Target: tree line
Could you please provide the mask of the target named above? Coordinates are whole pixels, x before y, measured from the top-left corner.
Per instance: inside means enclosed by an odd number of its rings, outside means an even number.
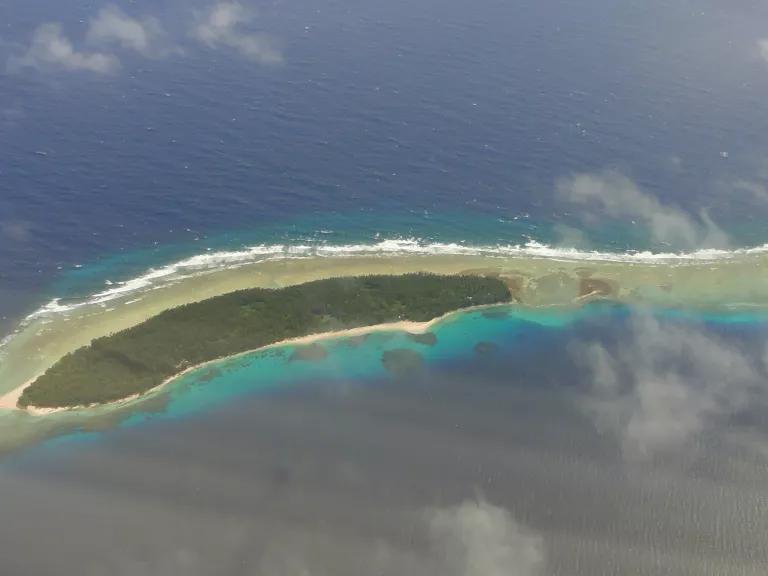
[[[170,309],[132,328],[94,340],[91,344],[65,356],[26,389],[20,400],[20,406],[63,407],[99,404],[114,401],[145,392],[187,368],[211,360],[254,349],[294,337],[402,320],[427,321],[452,311],[471,306],[507,302],[511,297],[506,285],[498,279],[479,276],[448,276],[428,274],[378,275],[327,279],[279,289],[247,289]]]

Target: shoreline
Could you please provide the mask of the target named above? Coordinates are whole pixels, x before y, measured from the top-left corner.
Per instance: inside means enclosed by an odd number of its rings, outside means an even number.
[[[0,349],[0,398],[39,376],[65,355],[87,345],[94,339],[133,327],[168,309],[246,288],[279,288],[325,278],[377,274],[427,273],[493,275],[505,280],[520,308],[537,309],[555,306],[578,307],[596,299],[610,299],[621,303],[689,309],[722,309],[739,302],[742,308],[768,310],[768,255],[754,255],[732,260],[679,264],[606,262],[585,260],[563,261],[550,258],[494,255],[452,255],[420,255],[334,256],[269,259],[232,268],[223,267],[184,277],[167,276],[158,284],[139,292],[130,292],[107,303],[88,303],[71,310],[51,311],[43,315],[29,317]]]
[[[160,384],[144,392],[106,403],[66,407],[44,408],[33,406],[23,407],[17,406],[22,393],[35,382],[40,375],[36,376],[15,389],[0,396],[0,410],[25,412],[34,416],[42,416],[63,412],[123,406],[140,399],[153,395],[184,376],[202,369],[208,366],[228,361],[243,356],[274,348],[296,345],[300,346],[326,340],[346,339],[381,332],[404,332],[414,334],[424,334],[434,326],[455,315],[485,309],[507,306],[512,303],[505,303],[476,306],[458,309],[424,322],[417,322],[404,320],[400,321],[311,334],[287,339],[263,346],[214,359],[189,367],[165,380]]]

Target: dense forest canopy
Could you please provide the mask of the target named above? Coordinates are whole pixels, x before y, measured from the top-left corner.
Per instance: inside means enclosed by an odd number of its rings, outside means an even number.
[[[208,361],[251,350],[294,337],[403,320],[427,321],[461,308],[510,301],[510,292],[500,279],[477,276],[445,276],[426,274],[393,275],[326,279],[280,289],[251,289],[239,291],[168,310],[132,328],[94,340],[91,344],[64,357],[25,390],[20,400],[20,406],[53,407],[68,407],[111,402],[148,391],[187,368]]]

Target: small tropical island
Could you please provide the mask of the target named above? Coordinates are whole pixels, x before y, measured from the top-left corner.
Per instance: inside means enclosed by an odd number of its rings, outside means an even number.
[[[374,275],[324,279],[278,289],[255,288],[237,291],[167,310],[131,328],[93,340],[91,344],[66,355],[24,388],[18,403],[22,408],[61,409],[105,404],[141,395],[164,384],[182,373],[206,363],[279,343],[313,335],[333,333],[401,322],[425,323],[460,309],[511,302],[512,296],[506,283],[501,278],[478,275],[446,275],[415,273],[400,275]]]

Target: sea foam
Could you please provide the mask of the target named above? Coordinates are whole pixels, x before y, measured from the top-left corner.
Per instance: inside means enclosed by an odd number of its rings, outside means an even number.
[[[239,267],[259,262],[278,259],[371,256],[424,255],[451,255],[547,259],[559,261],[610,262],[634,264],[692,264],[721,261],[768,253],[768,245],[730,250],[716,249],[704,249],[688,252],[666,252],[632,251],[623,252],[589,251],[547,245],[535,241],[514,245],[474,245],[462,243],[429,242],[416,238],[383,239],[375,243],[336,245],[323,243],[309,244],[261,244],[237,250],[205,252],[161,267],[152,268],[140,276],[121,282],[112,282],[107,289],[75,301],[55,298],[28,316],[22,326],[42,316],[65,313],[85,306],[104,305],[113,300],[162,287],[169,283],[202,274]]]

